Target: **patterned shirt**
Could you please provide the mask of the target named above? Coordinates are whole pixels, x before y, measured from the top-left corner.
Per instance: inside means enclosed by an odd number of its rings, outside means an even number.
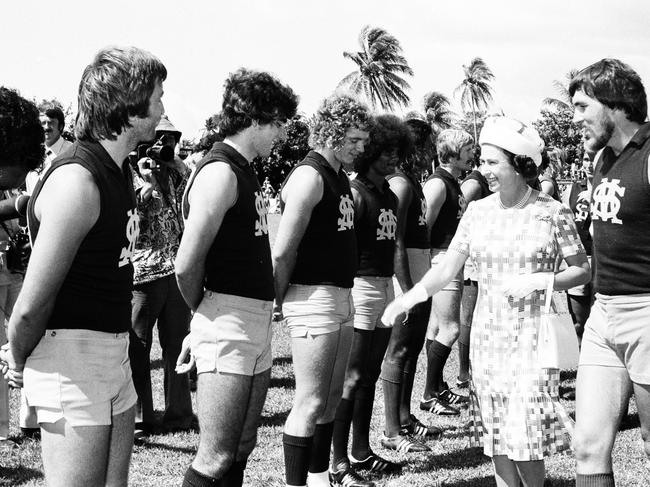
[[[134,284],[144,284],[172,274],[175,272],[174,263],[183,230],[183,223],[181,211],[181,203],[183,194],[189,175],[189,170],[184,177],[174,170],[170,170],[168,180],[169,190],[164,192],[157,186],[153,191],[151,197],[146,201],[138,198],[137,210],[140,216],[140,233],[133,256],[134,272]],[[133,174],[136,193],[140,191],[146,182],[134,170]]]

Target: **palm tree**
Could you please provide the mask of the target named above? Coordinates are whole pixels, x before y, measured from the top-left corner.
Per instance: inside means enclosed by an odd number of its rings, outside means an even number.
[[[579,73],[579,69],[572,68],[564,75],[565,81],[554,80],[553,85],[558,95],[558,98],[545,98],[542,103],[542,109],[567,110],[573,111],[573,107],[570,94],[569,93],[569,85],[572,79]]]
[[[424,109],[427,121],[431,126],[434,135],[438,134],[443,130],[451,128],[456,117],[454,113],[450,109],[450,101],[447,96],[437,91],[433,91],[425,95],[424,100]]]
[[[345,86],[355,93],[363,93],[370,103],[375,107],[379,104],[382,109],[392,110],[396,106],[409,104],[409,98],[405,91],[411,87],[401,76],[405,74],[412,76],[413,72],[402,53],[402,49],[398,40],[382,28],[366,26],[360,31],[359,40],[361,51],[354,53],[344,51],[343,56],[351,60],[358,66],[358,70],[354,71],[341,80],[339,87]]]
[[[460,92],[460,97],[461,107],[466,114],[469,108],[473,116],[474,139],[477,140],[476,112],[486,109],[489,103],[492,99],[492,89],[489,83],[494,79],[494,75],[484,61],[479,57],[472,59],[469,65],[463,65],[465,77],[454,93],[456,94]]]

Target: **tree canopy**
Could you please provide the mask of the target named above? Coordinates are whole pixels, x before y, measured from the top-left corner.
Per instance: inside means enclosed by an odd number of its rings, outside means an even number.
[[[341,80],[338,87],[345,87],[356,94],[363,94],[373,107],[379,105],[382,109],[391,110],[397,107],[408,105],[410,100],[406,92],[410,87],[409,83],[404,79],[403,75],[413,76],[413,72],[404,56],[400,43],[397,39],[382,28],[366,26],[361,30],[359,37],[360,52],[344,52],[343,56],[351,60],[356,64],[358,69],[349,74]]]

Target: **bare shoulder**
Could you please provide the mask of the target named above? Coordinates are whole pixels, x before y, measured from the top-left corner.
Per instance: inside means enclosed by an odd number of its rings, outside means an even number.
[[[322,196],[324,187],[322,178],[316,169],[306,164],[295,169],[285,183],[281,195],[285,204],[289,204],[295,201],[307,202],[313,202],[314,204],[320,200]]]
[[[80,164],[67,164],[53,170],[47,177],[37,198],[34,207],[36,215],[39,219],[43,210],[50,212],[67,207],[77,205],[77,208],[84,208],[86,213],[91,213],[94,208],[98,215],[100,203],[100,196],[99,189],[91,172]]]
[[[237,177],[227,162],[216,161],[205,166],[196,174],[188,195],[191,204],[195,200],[199,199],[205,201],[234,203],[237,193]]]

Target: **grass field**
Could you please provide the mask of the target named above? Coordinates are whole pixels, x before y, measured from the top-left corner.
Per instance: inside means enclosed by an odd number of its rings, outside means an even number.
[[[379,485],[398,487],[469,486],[478,487],[495,485],[490,462],[478,448],[470,449],[463,426],[468,420],[467,413],[452,419],[444,419],[422,412],[420,418],[444,428],[444,436],[441,440],[429,443],[433,451],[428,453],[403,455],[382,450],[378,443],[382,427],[382,390],[378,388],[372,427],[371,443],[378,453],[405,464],[402,476],[377,478]],[[283,487],[282,428],[291,406],[294,383],[288,334],[281,324],[275,324],[273,346],[274,357],[271,383],[259,431],[258,445],[250,458],[244,484],[257,487]],[[134,447],[130,476],[130,486],[180,486],[185,469],[193,459],[198,440],[198,433],[150,436],[147,441]],[[642,449],[635,404],[633,400],[630,412],[618,437],[615,448],[615,467],[617,486],[650,486],[649,466]],[[44,486],[38,441],[26,440],[17,448],[0,450],[0,486]],[[574,460],[571,454],[555,456],[547,462],[547,486],[574,486]],[[155,406],[158,411],[162,411],[162,373],[159,348],[155,343],[152,360]],[[413,398],[413,410],[417,411],[418,400],[423,388],[425,362],[423,354],[420,359]],[[18,395],[15,391],[11,393],[11,434],[18,437],[19,431],[17,423]],[[457,373],[457,350],[453,351],[445,373],[448,383],[454,383]],[[563,374],[562,393],[572,389],[575,382],[575,372]],[[272,215],[270,221],[272,236],[277,228],[278,216]],[[568,411],[573,415],[574,407],[573,401],[564,401]]]

